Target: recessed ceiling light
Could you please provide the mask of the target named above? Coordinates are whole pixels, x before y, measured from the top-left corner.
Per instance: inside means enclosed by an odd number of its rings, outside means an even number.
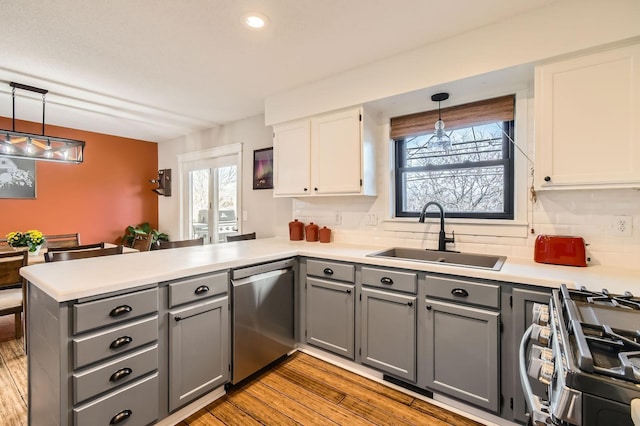
[[[267,20],[265,16],[258,14],[250,14],[245,17],[245,24],[250,27],[253,28],[258,29],[263,28],[266,24]]]

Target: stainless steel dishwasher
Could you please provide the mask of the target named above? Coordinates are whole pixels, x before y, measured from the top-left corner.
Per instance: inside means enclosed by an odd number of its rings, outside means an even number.
[[[293,350],[295,346],[294,331],[294,259],[289,259],[232,270],[232,348],[233,366],[231,383],[235,384]]]

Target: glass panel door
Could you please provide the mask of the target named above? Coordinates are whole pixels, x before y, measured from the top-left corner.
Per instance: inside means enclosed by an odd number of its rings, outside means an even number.
[[[211,169],[201,169],[189,171],[189,195],[190,203],[189,207],[191,226],[189,238],[197,238],[204,237],[205,243],[209,243],[209,229],[212,229],[210,209],[211,207],[211,184],[210,186]]]
[[[237,215],[238,209],[238,192],[237,165],[224,166],[192,170],[188,172],[189,194],[190,239],[204,237],[206,244],[226,242],[226,235],[235,235],[239,233],[239,223]]]

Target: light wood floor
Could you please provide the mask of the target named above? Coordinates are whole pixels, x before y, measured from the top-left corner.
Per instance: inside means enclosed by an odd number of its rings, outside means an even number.
[[[478,425],[478,423],[342,369],[303,353],[297,353],[281,364],[231,392],[178,424],[179,426],[194,425],[353,425],[448,425],[457,426]],[[10,426],[27,424],[27,382],[26,357],[22,349],[22,339],[16,341],[13,330],[13,316],[0,317],[0,424]]]
[[[298,352],[281,364],[211,404],[180,423],[179,426],[196,425],[367,425],[445,425],[462,426],[480,424],[463,417],[370,380],[303,353]]]
[[[7,316],[0,316],[0,424],[8,426],[21,425],[27,425],[27,378],[26,357],[23,350],[22,343],[22,339],[15,340],[13,315]]]

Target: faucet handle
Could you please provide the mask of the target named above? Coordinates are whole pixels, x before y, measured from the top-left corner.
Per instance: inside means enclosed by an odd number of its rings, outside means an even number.
[[[445,243],[455,243],[455,231],[452,231],[451,233],[451,237],[446,237],[446,234],[445,237]]]

